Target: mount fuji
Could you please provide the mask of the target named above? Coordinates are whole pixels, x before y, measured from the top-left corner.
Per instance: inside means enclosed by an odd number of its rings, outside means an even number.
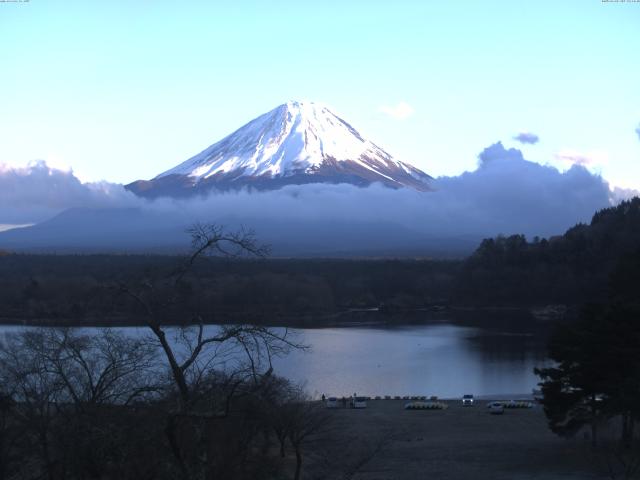
[[[421,191],[429,191],[432,177],[411,165],[397,160],[379,146],[361,136],[351,125],[336,115],[327,107],[317,103],[290,101],[260,116],[188,160],[148,181],[138,180],[125,187],[140,196],[151,197],[167,196],[178,197],[207,193],[212,190],[228,190],[246,187],[262,190],[277,189],[289,184],[326,183],[347,183],[363,187],[377,182],[392,188],[410,188]]]

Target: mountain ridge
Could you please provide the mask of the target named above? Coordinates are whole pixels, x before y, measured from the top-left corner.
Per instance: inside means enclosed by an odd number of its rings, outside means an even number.
[[[347,183],[363,187],[377,182],[392,188],[411,188],[421,191],[429,191],[432,177],[413,166],[395,159],[383,149],[365,138],[351,125],[336,115],[326,106],[313,102],[290,101],[256,118],[182,163],[148,180],[138,180],[125,187],[140,196],[185,196],[209,192],[213,189],[222,190],[253,188],[260,190],[276,189],[289,184],[324,183]]]

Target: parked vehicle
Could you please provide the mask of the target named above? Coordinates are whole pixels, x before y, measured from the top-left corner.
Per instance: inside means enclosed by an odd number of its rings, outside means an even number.
[[[352,397],[352,408],[360,409],[367,408],[367,406],[366,397]]]
[[[328,397],[325,402],[326,408],[339,408],[338,398],[334,397]]]
[[[501,402],[492,402],[487,405],[487,406],[491,414],[503,414],[505,409],[503,403]]]
[[[462,398],[462,402],[463,406],[473,406],[474,404],[474,396],[470,394],[464,394]]]

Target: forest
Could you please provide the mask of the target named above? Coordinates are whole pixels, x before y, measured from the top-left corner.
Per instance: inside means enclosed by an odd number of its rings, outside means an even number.
[[[640,249],[640,198],[635,198],[595,213],[590,224],[578,224],[563,234],[546,239],[534,238],[528,241],[523,235],[501,236],[484,240],[469,258],[456,260],[410,259],[296,259],[272,258],[264,254],[230,258],[218,255],[199,258],[181,286],[181,297],[188,310],[198,309],[205,323],[235,323],[318,325],[349,320],[335,314],[377,308],[381,322],[396,312],[450,308],[497,307],[531,308],[552,305],[578,306],[588,301],[605,300],[608,295],[608,277],[621,258]],[[137,305],[122,295],[122,287],[133,282],[160,283],[186,260],[182,257],[149,255],[33,255],[4,252],[0,258],[0,321],[7,323],[26,323],[52,325],[119,325],[139,323]],[[165,321],[171,323],[191,323],[192,318],[167,309]]]

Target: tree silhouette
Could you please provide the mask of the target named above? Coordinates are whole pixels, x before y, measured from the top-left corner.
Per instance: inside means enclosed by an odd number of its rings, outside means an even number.
[[[588,423],[591,427],[593,444],[597,444],[597,424],[618,416],[621,420],[620,439],[625,448],[631,447],[634,437],[634,427],[640,415],[640,307],[638,287],[640,283],[640,269],[635,268],[640,262],[640,251],[622,259],[611,275],[610,301],[605,305],[589,305],[584,307],[578,320],[571,325],[560,327],[552,337],[549,347],[549,355],[555,366],[535,370],[542,380],[543,403],[550,427],[557,434],[571,436]]]

